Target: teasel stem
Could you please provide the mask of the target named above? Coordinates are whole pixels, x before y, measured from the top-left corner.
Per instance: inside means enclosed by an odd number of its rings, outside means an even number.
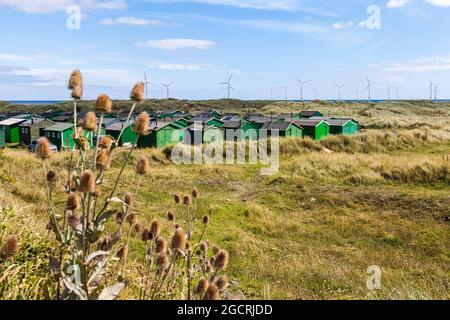
[[[125,125],[122,129],[118,137],[117,142],[117,144],[120,140],[120,139],[129,123],[129,121],[131,118],[132,113],[133,113],[135,108],[137,104],[137,102],[133,104],[132,108],[131,108],[126,120]]]
[[[133,145],[129,152],[125,161],[122,166],[118,176],[117,177],[115,181],[114,186],[111,192],[107,198],[103,207],[100,213],[104,212],[108,206],[111,198],[112,198],[116,191],[121,177],[123,174],[125,168],[129,161],[131,157],[132,152],[134,151],[137,146],[138,142],[140,138],[140,135],[138,135],[136,141]]]
[[[97,134],[97,139],[94,153],[93,160],[93,165],[92,170],[94,171],[96,168],[97,154],[99,145],[100,137],[104,115],[105,114],[101,113],[99,123]]]
[[[180,251],[176,250],[173,256],[169,266],[166,273],[163,275],[156,281],[154,289],[152,293],[151,299],[154,300],[154,298],[157,293],[163,286],[171,271],[174,264],[178,257]]]
[[[74,128],[75,138],[78,138],[77,125],[77,107],[76,100],[74,97],[73,101],[74,103],[73,120],[74,124]]]
[[[150,273],[153,262],[153,258],[155,241],[156,237],[153,237],[149,250],[149,257],[148,264],[147,268],[145,273],[144,271],[145,282],[144,289],[142,297],[142,300],[145,300],[147,294],[150,277]]]
[[[69,195],[72,190],[71,189],[71,177],[73,162],[73,151],[71,151],[70,162],[69,161],[68,172],[68,190],[67,192]]]
[[[127,260],[127,258],[128,254],[126,254],[123,259],[122,271],[121,272],[122,279],[126,278],[125,277],[125,271]],[[130,224],[127,237],[126,245],[126,249],[128,250],[129,242],[131,235],[132,225]]]

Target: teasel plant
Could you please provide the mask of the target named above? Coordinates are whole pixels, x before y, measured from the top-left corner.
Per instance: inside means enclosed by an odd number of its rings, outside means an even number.
[[[148,133],[148,114],[142,113],[133,125],[138,137],[121,165],[120,173],[111,180],[111,186],[103,179],[104,172],[110,168],[114,151],[118,146],[120,140],[107,136],[100,138],[103,116],[112,111],[112,102],[107,95],[100,95],[95,103],[94,111],[87,113],[78,127],[76,101],[81,99],[83,89],[82,76],[80,70],[76,70],[70,75],[69,86],[74,103],[74,132],[72,136],[74,143],[67,171],[67,183],[64,189],[67,199],[63,205],[53,199],[58,191],[53,183],[56,173],[50,169],[52,152],[49,141],[44,137],[38,140],[36,155],[41,160],[47,200],[47,208],[50,220],[47,227],[54,235],[55,244],[52,248],[50,256],[50,268],[56,283],[56,299],[117,299],[127,283],[124,274],[129,238],[122,239],[125,221],[129,221],[130,227],[136,225],[137,215],[132,212],[133,199],[139,191],[140,178],[134,194],[122,199],[116,196],[118,185],[125,168],[131,162],[131,154],[136,147],[140,137]],[[137,103],[143,101],[143,91],[138,83],[131,92],[131,98],[135,103],[128,116],[129,120]],[[107,223],[121,214],[123,220],[111,235],[107,235],[105,231]],[[142,160],[138,166],[141,177],[150,171],[148,160]],[[93,154],[91,152],[91,138],[97,131],[97,140]],[[122,271],[118,272],[112,266],[117,263],[123,263]],[[102,189],[111,189],[106,196],[102,196]],[[98,125],[95,112],[101,115]],[[124,127],[119,137],[123,135]],[[112,279],[116,279],[111,285]]]
[[[217,246],[211,247],[210,242],[204,239],[205,234],[210,221],[209,215],[205,215],[201,218],[197,218],[197,206],[192,206],[192,199],[196,202],[200,195],[199,191],[195,187],[192,192],[192,197],[187,195],[181,198],[179,194],[174,194],[175,210],[181,212],[179,221],[173,209],[168,210],[167,217],[174,229],[169,242],[162,234],[161,223],[157,220],[153,220],[149,227],[143,227],[141,239],[145,243],[146,255],[145,259],[146,265],[141,275],[141,285],[139,299],[143,300],[176,299],[199,300],[219,300],[220,293],[227,287],[228,281],[225,273],[228,263],[228,251],[219,249]]]

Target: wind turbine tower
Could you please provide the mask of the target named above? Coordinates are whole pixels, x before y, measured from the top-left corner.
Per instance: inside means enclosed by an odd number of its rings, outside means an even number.
[[[229,77],[228,81],[220,83],[218,84],[225,85],[225,89],[227,90],[227,99],[230,99],[231,97],[231,90],[235,90],[234,89],[231,84],[231,80],[232,80],[233,75],[232,73],[230,77]]]
[[[168,100],[170,97],[170,88],[174,83],[175,82],[170,82],[172,83],[166,84],[161,83],[161,85],[165,87],[166,89],[166,96]]]
[[[304,85],[310,82],[310,80],[304,81],[302,81],[298,79],[295,79],[299,82],[300,86],[300,92],[301,100],[302,104],[304,102],[303,91]]]
[[[366,78],[368,85],[365,90],[366,92],[368,89],[368,101],[370,104],[371,100],[371,90],[372,86],[377,85],[379,84],[370,82],[369,78],[366,75]]]
[[[313,90],[315,98],[315,102],[316,101],[318,100],[318,92],[319,88],[317,85]]]
[[[345,85],[343,84],[335,84],[335,85],[338,89],[338,100],[340,103],[341,99],[341,92],[343,87],[344,89]]]
[[[146,100],[148,100],[148,86],[149,84],[155,86],[155,84],[148,81],[147,78],[145,71],[144,73],[144,77],[145,81],[144,82],[145,86],[145,90]]]
[[[387,91],[387,98],[389,102],[391,99],[391,87],[389,83],[387,82],[386,81]]]

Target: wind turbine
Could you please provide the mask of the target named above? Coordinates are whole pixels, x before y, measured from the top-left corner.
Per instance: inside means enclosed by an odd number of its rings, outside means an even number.
[[[145,71],[144,73],[144,77],[145,81],[144,82],[145,86],[145,90],[146,100],[148,100],[148,84],[155,86],[156,86],[155,84],[148,81],[147,78]]]
[[[231,85],[231,79],[232,81],[233,74],[231,74],[231,75],[228,80],[228,81],[220,83],[218,84],[222,85],[226,85],[225,89],[227,90],[227,98],[230,99],[231,95],[231,90],[235,90],[234,89]]]
[[[429,83],[430,97],[430,101],[433,101],[433,89],[434,85],[431,79],[429,79]]]
[[[336,84],[335,82],[335,86],[338,88],[339,96],[339,100],[337,101],[341,101],[341,91],[343,87],[344,89],[345,85],[346,84]]]
[[[370,104],[371,100],[371,90],[372,86],[377,85],[379,84],[375,83],[371,83],[368,77],[366,75],[366,79],[368,83],[368,85],[365,90],[366,92],[368,89],[368,101]]]
[[[387,82],[386,81],[387,91],[388,101],[392,100],[391,99],[391,87],[389,83]]]
[[[396,100],[399,100],[399,94],[400,88],[399,88],[396,86],[392,87],[395,89],[396,95]]]
[[[281,88],[285,90],[285,100],[288,101],[288,87],[286,86],[284,86]]]
[[[298,79],[296,79],[298,83],[299,81],[300,86],[300,90],[301,100],[302,104],[304,102],[303,93],[303,89],[304,85],[310,82],[311,82],[311,80],[303,81],[302,81],[297,78]]]
[[[315,97],[316,102],[318,99],[318,91],[319,87],[317,85],[313,90]]]
[[[360,98],[360,90],[358,86],[354,93],[356,93],[357,97],[357,102],[359,102]]]
[[[171,98],[170,97],[170,88],[174,83],[175,82],[170,82],[172,83],[166,84],[161,83],[162,86],[166,87],[167,99]]]
[[[439,92],[437,84],[434,84],[434,101],[437,102],[437,93]]]

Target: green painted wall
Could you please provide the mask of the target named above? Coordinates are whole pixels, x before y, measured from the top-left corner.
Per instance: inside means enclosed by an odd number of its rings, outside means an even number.
[[[136,142],[137,136],[137,135],[133,130],[132,126],[130,125],[125,129],[120,141],[118,142],[120,146],[121,145],[129,143],[133,144]],[[105,129],[105,134],[111,136],[117,140],[120,134],[120,131],[110,130],[112,131],[106,130]]]
[[[303,137],[303,133],[302,129],[297,127],[297,126],[291,124],[288,128],[285,133],[285,137],[290,137],[301,138]]]
[[[207,120],[206,125],[210,126],[213,125],[217,127],[221,127],[223,126],[223,122],[220,121],[216,119],[212,119],[208,121]]]
[[[330,126],[330,134],[336,134],[353,135],[357,133],[359,129],[358,126],[358,124],[352,121],[348,121],[344,126]]]
[[[4,126],[0,126],[0,148],[4,148],[6,146],[5,137],[5,131],[3,127]]]
[[[316,140],[320,140],[328,136],[329,134],[329,125],[324,122],[321,123],[321,124],[315,127],[309,126],[304,126],[303,129],[303,136],[308,136],[313,139]]]
[[[156,131],[152,131],[149,135],[141,137],[138,144],[138,147],[143,148],[163,148],[174,145],[178,143],[183,141],[184,137],[184,130],[169,125]]]
[[[18,123],[17,125],[13,125],[9,126],[5,125],[1,126],[0,127],[3,127],[5,143],[19,143],[20,141],[20,136]]]

